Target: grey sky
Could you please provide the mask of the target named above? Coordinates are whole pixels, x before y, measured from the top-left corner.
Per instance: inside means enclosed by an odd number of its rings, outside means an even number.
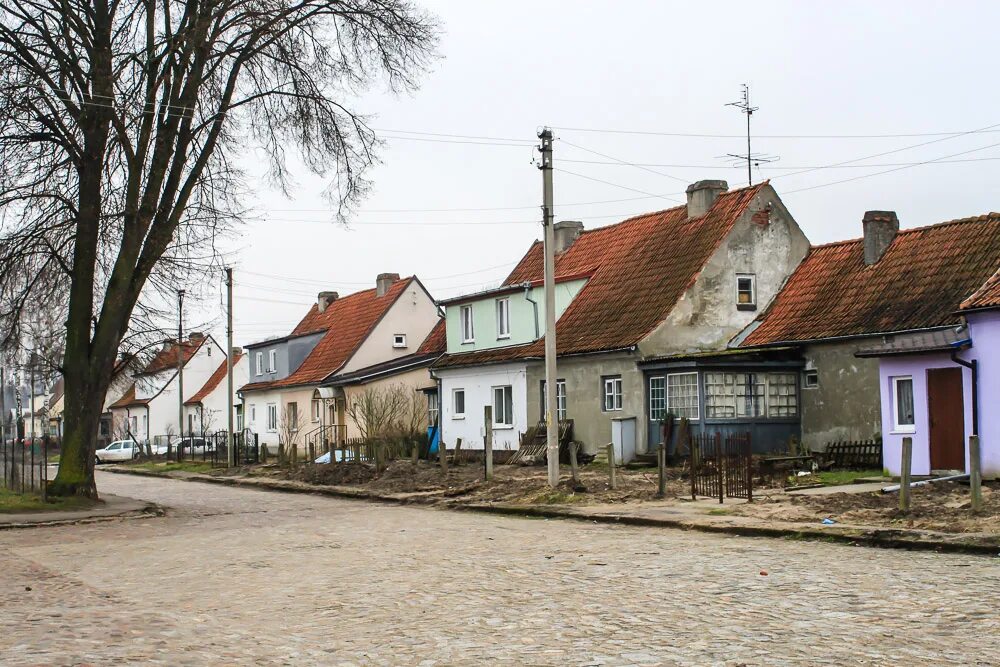
[[[403,131],[520,139],[511,146],[390,139],[373,174],[375,188],[349,230],[332,224],[319,193],[324,183],[298,170],[298,187],[290,200],[253,181],[262,222],[249,222],[237,242],[237,345],[289,331],[321,289],[334,289],[343,294],[373,286],[376,273],[418,274],[437,298],[498,283],[538,235],[541,175],[531,164],[536,128],[545,123],[556,127],[555,167],[632,188],[620,188],[556,171],[555,182],[556,219],[579,219],[588,229],[683,202],[685,184],[706,178],[724,178],[733,186],[746,185],[746,171],[718,157],[744,149],[744,139],[653,136],[580,131],[567,128],[741,135],[746,118],[725,103],[737,100],[742,82],[749,82],[754,106],[754,150],[780,156],[773,169],[755,171],[754,180],[769,178],[813,244],[859,236],[865,209],[896,209],[905,228],[997,210],[996,190],[999,161],[983,160],[920,166],[827,187],[791,192],[894,168],[890,166],[826,169],[785,176],[792,168],[828,165],[931,141],[936,143],[875,158],[860,164],[895,165],[934,159],[1000,143],[1000,92],[995,85],[995,33],[1000,7],[997,3],[865,2],[483,2],[424,0],[444,25],[440,59],[415,95],[397,98],[374,94],[353,104],[355,109],[378,116],[372,125],[398,137]],[[996,125],[993,130],[956,138],[922,137],[805,139],[766,138],[762,135],[853,135],[960,132]],[[674,179],[627,166],[572,162],[568,160],[607,160],[570,143],[630,162],[696,166],[652,167]],[[950,158],[1000,158],[1000,145]],[[482,208],[502,210],[419,212],[414,209]],[[623,199],[615,203],[576,205],[572,203]],[[632,190],[670,197],[646,197]]]

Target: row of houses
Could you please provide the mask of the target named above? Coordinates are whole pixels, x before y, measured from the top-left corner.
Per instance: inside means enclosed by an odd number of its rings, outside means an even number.
[[[882,438],[886,468],[897,473],[902,437],[914,438],[914,474],[967,469],[967,436],[981,435],[987,475],[1000,475],[1000,418],[984,407],[1000,395],[1000,213],[901,230],[895,212],[869,211],[859,218],[860,238],[813,247],[773,187],[767,182],[731,191],[725,181],[700,181],[688,187],[686,204],[588,231],[572,220],[555,223],[555,299],[558,353],[557,416],[572,420],[574,436],[591,453],[616,437],[625,455],[649,453],[661,442],[661,424],[667,416],[687,418],[693,431],[750,432],[757,451],[783,451],[795,440],[817,451],[834,441]],[[251,344],[237,353],[237,427],[253,431],[268,446],[290,438],[302,445],[321,434],[335,439],[359,435],[349,413],[363,391],[376,386],[402,386],[423,395],[431,433],[452,448],[460,437],[466,449],[483,448],[484,407],[492,406],[495,449],[514,449],[545,413],[543,249],[536,241],[499,287],[436,302],[417,277],[381,274],[373,288],[345,296],[325,290],[287,336]],[[147,439],[177,417],[177,343],[168,343],[145,368],[133,371],[120,396],[109,403],[109,428],[123,420],[131,432]],[[225,352],[210,336],[193,336],[180,344],[185,373],[185,431],[197,432],[226,407]]]

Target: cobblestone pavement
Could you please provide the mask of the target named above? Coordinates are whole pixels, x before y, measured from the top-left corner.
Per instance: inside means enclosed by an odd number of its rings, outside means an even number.
[[[187,665],[262,664],[389,665],[993,665],[1000,663],[1000,559],[882,550],[817,543],[731,537],[666,530],[476,515],[101,473],[98,481],[103,491],[151,500],[172,507],[166,517],[0,532],[0,665],[150,664]]]

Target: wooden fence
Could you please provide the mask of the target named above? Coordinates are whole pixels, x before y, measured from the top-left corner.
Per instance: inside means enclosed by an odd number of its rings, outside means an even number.
[[[864,441],[840,441],[827,444],[824,458],[829,462],[832,462],[834,468],[855,469],[882,469],[883,465],[882,456],[882,442],[877,440],[866,440]]]

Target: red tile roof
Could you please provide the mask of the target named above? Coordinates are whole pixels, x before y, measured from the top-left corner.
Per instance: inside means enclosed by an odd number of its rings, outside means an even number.
[[[446,349],[446,327],[445,320],[441,318],[418,348],[415,354],[420,355],[436,353],[443,354]]]
[[[1000,307],[1000,269],[997,270],[977,291],[961,303],[961,310],[970,310]]]
[[[295,371],[287,377],[279,380],[251,383],[243,386],[239,391],[249,391],[306,385],[318,383],[337,371],[346,363],[372,330],[398,298],[416,278],[410,277],[395,281],[384,296],[378,297],[374,288],[336,299],[321,313],[314,304],[293,331],[292,336],[325,330],[326,332],[312,351]]]
[[[589,273],[593,275],[559,319],[557,326],[557,346],[559,355],[622,349],[637,344],[666,318],[678,300],[693,283],[707,261],[754,198],[767,183],[720,194],[707,214],[688,219],[686,205],[638,216],[613,225],[586,231],[565,251],[556,257],[556,276]],[[543,354],[544,342],[540,340],[530,344],[465,353],[445,355],[437,366],[466,365],[539,357]],[[542,279],[543,274],[543,245],[536,241],[503,284],[510,285]]]
[[[124,408],[148,404],[151,399],[135,399],[135,384],[133,383],[120,399],[119,399],[108,407],[107,409]]]
[[[178,365],[177,359],[178,353],[178,344],[172,340],[166,343],[137,375],[144,375],[155,374],[168,369],[176,369]],[[200,347],[210,338],[206,337],[198,340],[186,340],[181,343],[182,360],[184,365],[195,355]]]
[[[744,347],[915,330],[957,323],[956,311],[963,300],[995,273],[1000,262],[1000,213],[992,214],[900,231],[878,262],[870,266],[864,264],[863,239],[858,239],[814,247],[766,311],[758,319],[759,324],[740,345]]]
[[[200,404],[220,383],[227,376],[228,364],[228,359],[223,359],[222,363],[213,373],[202,387],[192,397],[185,401],[185,405],[193,405]],[[234,367],[243,357],[245,353],[238,353],[233,356],[233,363]]]

